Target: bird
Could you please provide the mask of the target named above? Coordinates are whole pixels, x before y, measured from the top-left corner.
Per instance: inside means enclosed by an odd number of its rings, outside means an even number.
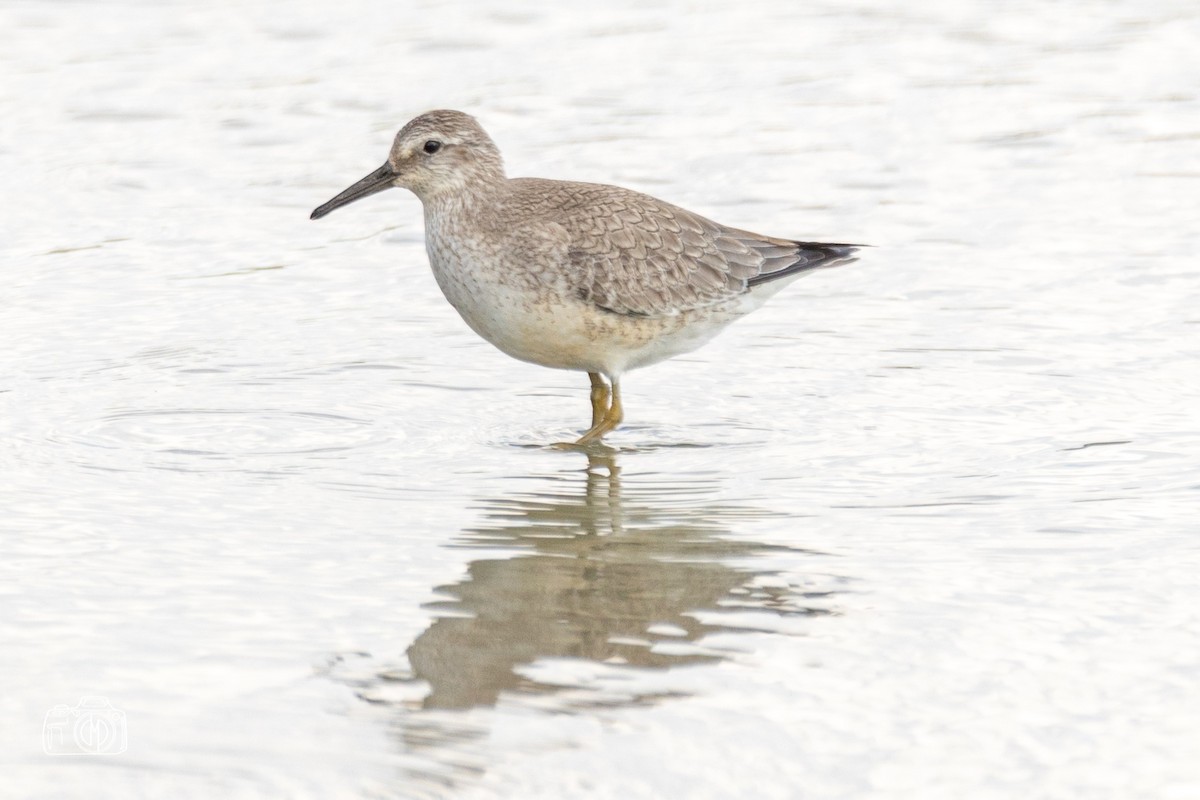
[[[620,384],[624,373],[697,349],[792,281],[815,270],[851,263],[862,245],[808,242],[762,235],[721,224],[646,194],[613,185],[532,178],[508,178],[498,146],[473,116],[456,110],[431,110],[412,119],[398,131],[384,164],[312,211],[310,218],[316,220],[343,206],[391,188],[409,189],[423,204],[426,250],[435,280],[448,301],[475,333],[511,357],[547,367],[589,373],[592,423],[572,445],[586,447],[599,442],[625,419]]]

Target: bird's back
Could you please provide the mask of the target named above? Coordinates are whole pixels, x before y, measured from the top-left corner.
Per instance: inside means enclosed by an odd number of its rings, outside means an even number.
[[[542,226],[559,228],[565,235],[567,276],[579,297],[613,313],[640,316],[665,316],[726,303],[770,281],[816,269],[850,262],[857,246],[791,241],[724,226],[692,212],[639,192],[609,185],[527,178],[509,179],[501,196],[504,217],[529,227]]]

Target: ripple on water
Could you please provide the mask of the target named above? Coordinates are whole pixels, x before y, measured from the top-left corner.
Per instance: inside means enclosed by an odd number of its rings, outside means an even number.
[[[579,448],[571,445],[587,428],[583,425],[573,428],[516,429],[511,422],[499,423],[482,433],[480,439],[492,447],[541,450],[563,449],[563,443],[569,446],[565,449],[608,454],[619,453],[647,453],[665,450],[707,449],[718,447],[752,448],[764,444],[767,438],[761,428],[737,423],[679,425],[624,423],[601,442],[586,448]]]
[[[379,421],[323,412],[270,409],[177,409],[127,409],[84,422],[70,432],[58,432],[50,437],[53,442],[73,448],[80,464],[101,469],[129,469],[152,468],[180,471],[218,471],[257,472],[290,460],[289,471],[297,470],[296,457],[306,461],[343,458],[347,453],[404,438],[401,430],[385,430]]]

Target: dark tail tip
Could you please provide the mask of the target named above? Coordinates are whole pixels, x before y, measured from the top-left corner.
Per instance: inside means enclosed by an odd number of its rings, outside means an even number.
[[[839,243],[825,243],[797,241],[793,242],[797,247],[796,260],[787,266],[769,273],[764,273],[749,279],[746,284],[751,287],[799,273],[843,265],[857,260],[855,255],[859,249],[870,245]]]

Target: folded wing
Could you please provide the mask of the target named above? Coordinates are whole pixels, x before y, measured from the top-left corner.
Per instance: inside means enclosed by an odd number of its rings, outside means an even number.
[[[569,232],[568,266],[579,297],[615,314],[663,317],[726,302],[767,282],[825,267],[840,265],[855,259],[856,245],[790,241],[725,227],[700,216],[642,194],[614,187],[583,184],[560,184],[566,197],[559,209],[571,212],[561,217]]]

